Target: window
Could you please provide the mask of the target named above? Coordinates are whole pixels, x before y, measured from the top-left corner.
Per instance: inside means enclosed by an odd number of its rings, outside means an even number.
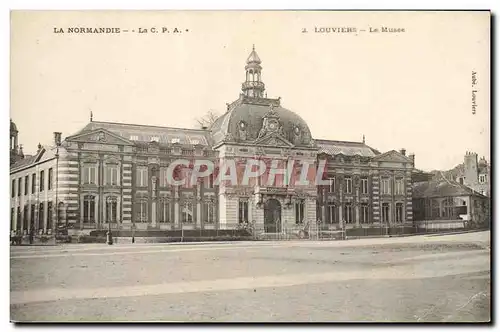
[[[130,138],[130,140],[134,141],[138,141],[139,137],[138,139],[138,135],[131,135]]]
[[[185,223],[192,223],[193,221],[193,203],[190,201],[188,201],[184,203],[182,209],[182,222]]]
[[[13,208],[11,208],[11,212],[10,225],[10,229],[13,230],[15,229],[14,226],[15,209]]]
[[[337,222],[336,211],[337,209],[335,204],[330,203],[327,207],[327,222],[331,224],[335,223]]]
[[[167,187],[167,167],[160,167],[160,177],[159,179],[160,187]]]
[[[52,202],[48,201],[50,202],[47,202],[47,229],[52,229],[53,213],[53,209]]]
[[[192,141],[191,139],[191,144],[194,145],[198,145],[199,144],[199,140],[195,139],[193,139]]]
[[[401,178],[397,178],[395,182],[395,194],[398,195],[403,195],[404,193],[404,188],[403,179]]]
[[[346,177],[345,180],[345,192],[348,193],[352,193],[352,178],[350,177]]]
[[[85,223],[91,223],[95,222],[95,196],[90,195],[86,195],[84,198],[84,202],[83,221]]]
[[[366,203],[362,203],[361,206],[361,216],[360,214],[361,219],[361,223],[367,224],[368,222],[369,224],[369,213],[368,204]]]
[[[401,203],[396,203],[396,222],[397,222],[401,223],[403,220],[403,204]]]
[[[462,177],[459,178],[459,182],[462,186],[464,183],[464,178]]]
[[[346,203],[344,207],[344,221],[349,224],[352,223],[353,223],[353,215],[352,204],[350,203]]]
[[[209,223],[210,224],[214,223],[214,214],[215,216],[214,209],[215,205],[214,202],[208,201],[210,202],[204,202],[203,213],[203,219],[205,223]]]
[[[206,188],[211,189],[215,188],[214,187],[214,176],[213,174],[209,174],[206,178]]]
[[[148,171],[147,167],[137,167],[136,172],[136,182],[137,186],[142,187],[146,187],[147,185],[147,181]]]
[[[486,181],[486,175],[482,174],[480,175],[479,176],[479,182],[481,183],[485,183]]]
[[[295,202],[295,214],[296,224],[300,224],[304,222],[304,200],[297,200],[299,201]]]
[[[248,201],[244,200],[240,200],[239,203],[239,219],[238,217],[239,223],[249,222],[248,221]]]
[[[118,165],[116,164],[107,164],[105,170],[105,181],[106,185],[110,185],[114,186],[118,185]]]
[[[117,222],[117,211],[118,213],[117,205],[117,201],[116,197],[110,196],[109,195],[106,199],[106,221],[109,223],[113,223]]]
[[[53,186],[53,170],[51,167],[48,171],[48,190],[51,190]]]
[[[35,225],[35,204],[31,204],[30,213],[30,221],[31,225]]]
[[[93,165],[84,165],[83,168],[83,183],[86,184],[96,184],[97,182],[97,168],[96,166],[92,164]]]
[[[12,180],[11,189],[11,197],[14,198],[15,196],[15,190],[16,180],[14,179]]]
[[[28,230],[29,230],[28,215],[28,205],[25,205],[23,209],[23,229]]]
[[[20,178],[18,179],[18,183],[17,196],[19,197],[21,196],[22,188],[22,178]]]
[[[153,142],[159,142],[160,140],[158,136],[152,136],[150,141]]]
[[[36,173],[34,173],[33,175],[32,173],[31,182],[31,193],[34,194],[36,190]]]
[[[40,187],[39,191],[41,192],[44,191],[45,179],[44,174],[45,176],[43,169],[40,173],[40,183],[39,187]]]
[[[382,206],[382,221],[386,223],[388,223],[390,219],[389,218],[389,211],[390,213],[389,203],[383,203]]]
[[[19,207],[17,207],[17,221],[16,226],[17,226],[16,228],[20,230],[21,230],[22,226],[21,219],[21,208]]]
[[[148,221],[148,201],[144,199],[140,199],[136,204],[135,208],[136,220],[139,222],[144,223]]]
[[[180,139],[178,138],[173,138],[171,141],[172,144],[180,143]]]
[[[38,215],[39,222],[39,226],[40,228],[44,228],[45,222],[44,204],[43,202],[39,204],[39,217]]]
[[[386,195],[391,193],[390,186],[390,179],[388,178],[383,178],[381,182],[381,193]]]
[[[29,189],[29,176],[27,176],[29,175],[25,176],[24,185],[24,195],[28,195]]]
[[[335,177],[333,177],[329,179],[329,183],[328,192],[330,193],[334,193],[335,191]]]
[[[364,194],[368,194],[368,178],[364,177],[362,178],[361,179],[361,193]]]
[[[162,223],[169,223],[171,220],[171,216],[170,201],[167,199],[162,199],[159,206],[160,210],[159,222]]]

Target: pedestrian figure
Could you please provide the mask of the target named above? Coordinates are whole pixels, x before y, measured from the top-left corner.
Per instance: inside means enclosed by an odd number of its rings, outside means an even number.
[[[35,228],[31,227],[29,233],[29,241],[30,245],[33,244],[34,236],[34,229]]]

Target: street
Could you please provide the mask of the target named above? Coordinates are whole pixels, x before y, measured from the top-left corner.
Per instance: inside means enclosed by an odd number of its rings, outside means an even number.
[[[334,241],[237,242],[231,243],[181,244],[121,244],[110,246],[99,244],[11,247],[11,320],[16,321],[101,321],[302,322],[484,322],[490,321],[490,231],[452,235]]]

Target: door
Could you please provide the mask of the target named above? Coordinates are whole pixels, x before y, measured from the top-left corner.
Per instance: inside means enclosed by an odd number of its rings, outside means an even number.
[[[264,227],[266,233],[277,233],[281,232],[281,205],[279,201],[275,199],[270,199],[266,201],[264,209]]]

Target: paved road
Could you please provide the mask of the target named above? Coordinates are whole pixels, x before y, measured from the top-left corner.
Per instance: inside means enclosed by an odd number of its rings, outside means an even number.
[[[261,322],[308,321],[331,322],[366,321],[415,322],[468,321],[481,322],[490,321],[490,232],[482,232],[445,236],[426,236],[386,239],[374,239],[328,242],[299,241],[277,242],[250,242],[203,244],[113,245],[67,245],[55,247],[11,247],[11,320],[16,321],[198,321],[211,322],[230,321]]]

